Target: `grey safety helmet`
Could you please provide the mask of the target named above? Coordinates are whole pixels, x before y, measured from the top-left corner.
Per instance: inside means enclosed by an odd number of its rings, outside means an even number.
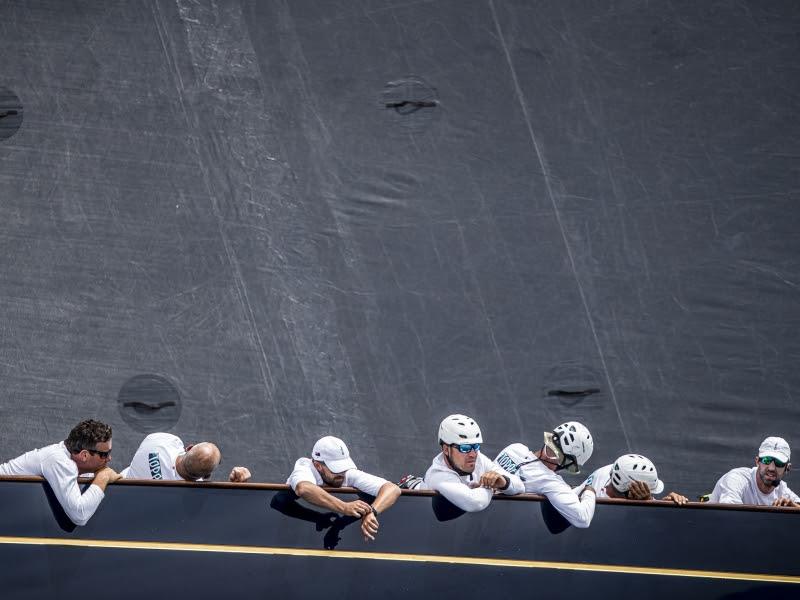
[[[453,444],[466,444],[483,443],[481,431],[475,420],[470,417],[460,414],[453,414],[443,419],[440,425],[438,434],[439,444],[443,443],[448,445]]]
[[[551,432],[544,432],[544,443],[556,456],[559,462],[559,467],[575,474],[580,473],[580,469],[589,459],[593,452],[593,440],[588,428],[576,421],[572,421],[561,424]]]
[[[630,486],[633,481],[640,481],[645,483],[653,494],[660,494],[664,489],[664,484],[658,477],[657,471],[653,463],[647,458],[641,455],[635,454],[628,454],[620,457],[616,460],[612,467],[611,476],[611,483],[616,490],[621,493],[625,493],[629,490]]]

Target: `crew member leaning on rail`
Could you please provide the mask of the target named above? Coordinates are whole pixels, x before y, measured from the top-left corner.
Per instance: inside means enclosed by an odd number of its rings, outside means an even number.
[[[800,508],[800,497],[792,491],[782,479],[791,468],[789,444],[782,437],[767,437],[759,448],[754,467],[742,467],[733,469],[719,479],[710,497],[710,502],[740,504],[784,506]]]
[[[394,504],[401,493],[398,486],[384,479],[359,470],[351,458],[348,448],[341,439],[331,436],[325,436],[316,442],[312,450],[312,458],[301,458],[296,461],[294,468],[287,481],[297,496],[310,503],[346,516],[361,518],[361,530],[365,541],[374,540],[379,528],[378,516]],[[371,505],[361,500],[345,502],[330,494],[321,487],[324,484],[333,488],[352,487],[376,498]]]
[[[519,476],[524,485],[525,491],[546,496],[553,506],[574,526],[580,528],[588,528],[595,513],[595,490],[590,484],[578,491],[574,491],[557,472],[563,470],[576,474],[580,472],[579,468],[588,461],[593,451],[593,439],[588,429],[582,423],[571,421],[558,426],[551,432],[544,432],[544,442],[540,450],[533,452],[522,443],[515,443],[508,446],[494,459],[506,472]]]
[[[598,498],[612,498],[647,501],[653,500],[653,494],[661,494],[664,489],[664,483],[658,478],[658,474],[654,464],[646,457],[636,454],[628,454],[620,457],[612,464],[600,468],[593,472],[581,485],[575,488],[575,492],[579,493],[588,487],[594,487]],[[688,503],[688,498],[675,492],[671,492],[661,499],[681,505]]]
[[[439,427],[438,438],[441,451],[433,460],[423,480],[412,475],[405,476],[401,481],[401,486],[405,489],[429,489],[437,491],[458,508],[467,512],[478,512],[488,507],[496,491],[508,495],[516,495],[524,492],[524,487],[519,477],[506,472],[498,464],[479,452],[483,441],[481,431],[474,419],[465,415],[455,414],[444,418]]]
[[[203,442],[184,446],[183,441],[177,436],[167,433],[153,433],[144,438],[136,452],[129,466],[121,471],[121,475],[127,479],[206,481],[210,479],[216,467],[220,464],[222,457],[219,448],[211,442]],[[228,478],[230,482],[247,482],[251,477],[251,473],[246,467],[236,466],[231,471]]]
[[[121,476],[108,466],[111,460],[112,444],[112,430],[110,426],[94,420],[84,420],[74,427],[64,441],[31,451],[0,465],[0,476],[40,476],[45,478],[65,512],[72,522],[80,526],[85,525],[95,512],[104,497],[107,484],[118,480]],[[78,484],[78,477],[83,474],[94,474],[91,484],[83,494]]]

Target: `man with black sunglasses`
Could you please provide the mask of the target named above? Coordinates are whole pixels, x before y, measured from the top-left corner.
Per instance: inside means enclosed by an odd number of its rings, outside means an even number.
[[[743,467],[733,469],[720,478],[710,496],[709,502],[738,504],[784,506],[800,508],[800,497],[789,489],[782,479],[790,469],[790,448],[785,439],[778,437],[768,437],[761,443],[754,467]]]
[[[488,507],[496,491],[508,495],[514,495],[524,492],[522,481],[515,475],[506,472],[496,463],[479,452],[483,441],[479,426],[472,418],[458,413],[447,417],[440,423],[438,439],[441,451],[433,460],[424,478],[424,482],[414,489],[431,489],[437,491],[458,508],[467,512],[478,512]]]
[[[73,523],[80,526],[85,525],[97,509],[105,494],[106,486],[120,478],[119,474],[106,465],[111,461],[112,443],[112,430],[110,426],[93,420],[85,420],[74,427],[64,441],[31,451],[0,465],[0,476],[40,476],[46,479],[67,515]],[[82,494],[78,483],[78,475],[94,473],[91,485]]]

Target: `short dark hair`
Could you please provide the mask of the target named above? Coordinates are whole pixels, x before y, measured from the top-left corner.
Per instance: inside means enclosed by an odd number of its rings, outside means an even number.
[[[85,449],[94,449],[97,443],[101,443],[108,442],[112,436],[112,429],[110,426],[95,420],[89,419],[81,422],[73,428],[65,441],[65,445],[72,454],[76,454]]]

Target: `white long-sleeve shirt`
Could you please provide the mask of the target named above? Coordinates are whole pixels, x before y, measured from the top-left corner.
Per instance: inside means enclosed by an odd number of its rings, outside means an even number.
[[[492,499],[493,490],[479,487],[471,488],[469,484],[477,484],[484,472],[495,472],[508,478],[510,484],[506,490],[502,490],[502,494],[513,495],[523,493],[525,489],[519,477],[506,472],[498,465],[478,451],[474,473],[462,476],[448,466],[442,453],[438,454],[433,460],[424,477],[425,488],[434,490],[440,493],[457,507],[467,512],[478,512],[488,507]]]
[[[607,488],[611,481],[611,475],[613,467],[613,464],[609,464],[597,469],[585,480],[580,485],[575,487],[574,490],[579,495],[586,486],[591,486],[595,489],[597,498],[610,498],[607,492]]]
[[[345,473],[343,486],[355,488],[372,496],[377,496],[380,490],[388,481],[380,477],[355,469],[348,469]],[[286,482],[295,492],[299,483],[306,482],[320,486],[324,484],[323,479],[313,465],[312,459],[308,458],[300,458],[296,462],[293,470]]]
[[[759,490],[756,482],[757,472],[757,467],[742,467],[733,469],[721,477],[716,484],[710,498],[710,502],[755,505],[772,505],[774,501],[787,496],[794,502],[800,502],[800,498],[783,481],[768,494],[764,494]]]
[[[91,485],[82,495],[78,482],[78,469],[64,443],[60,442],[40,449],[35,449],[0,465],[0,475],[21,476],[41,476],[47,480],[64,510],[72,522],[80,526],[85,525],[96,511],[105,494],[97,485]]]
[[[186,453],[183,442],[179,437],[168,433],[154,433],[145,437],[134,455],[130,465],[120,473],[124,478],[131,479],[176,480],[183,480],[176,470],[176,458]]]
[[[595,513],[595,494],[589,492],[581,496],[568,485],[561,476],[557,474],[542,463],[526,445],[519,443],[508,445],[494,461],[507,472],[514,475],[518,475],[524,486],[526,492],[544,495],[558,511],[574,526],[580,528],[588,528]]]

